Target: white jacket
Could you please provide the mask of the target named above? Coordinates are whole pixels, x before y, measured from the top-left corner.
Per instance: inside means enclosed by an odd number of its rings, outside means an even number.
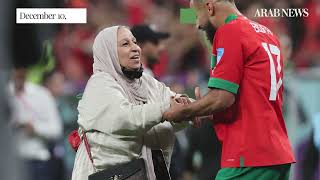
[[[47,89],[41,86],[27,82],[26,81],[23,93],[19,96],[15,95],[13,83],[9,84],[9,89],[11,96],[13,112],[12,123],[29,123],[33,126],[36,136],[28,136],[24,130],[19,130],[15,132],[16,137],[19,155],[24,159],[31,160],[39,160],[46,161],[50,159],[50,154],[46,144],[47,141],[54,140],[58,139],[62,134],[62,123],[58,111],[56,103],[53,97]]]
[[[134,158],[138,158],[141,154],[143,144],[150,148],[162,148],[167,165],[169,168],[174,144],[174,132],[186,127],[186,124],[179,124],[173,125],[168,122],[161,123],[162,115],[170,106],[170,96],[175,94],[166,86],[150,76],[144,76],[141,78],[150,78],[145,82],[150,82],[147,87],[150,89],[147,103],[143,105],[134,105],[129,102],[122,88],[111,75],[101,72],[93,75],[89,80],[86,88],[78,107],[79,113],[78,120],[79,126],[86,130],[96,130],[100,132],[87,133],[87,137],[89,142],[95,166],[98,170],[102,170],[114,165],[128,162]],[[90,161],[85,148],[84,143],[81,143],[76,155],[74,167],[72,176],[72,180],[87,180],[88,176],[94,172],[92,164]],[[147,171],[150,171],[150,167],[147,161]]]

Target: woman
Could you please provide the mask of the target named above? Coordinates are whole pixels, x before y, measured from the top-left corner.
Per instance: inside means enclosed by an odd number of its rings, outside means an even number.
[[[174,142],[174,132],[186,126],[182,124],[173,126],[170,122],[162,122],[162,115],[170,106],[170,101],[171,97],[176,95],[170,89],[150,76],[144,73],[140,61],[141,50],[132,34],[128,28],[121,26],[114,26],[103,30],[97,35],[93,45],[93,50],[94,60],[93,69],[94,73],[91,77],[88,82],[82,98],[78,106],[79,113],[78,122],[81,130],[89,131],[86,135],[89,142],[95,168],[99,171],[121,164],[129,162],[134,159],[141,157],[145,160],[148,178],[151,180],[155,179],[155,174],[152,161],[151,149],[162,149],[167,167],[169,168]],[[88,156],[84,143],[82,142],[78,150],[76,155],[72,178],[74,180],[87,180],[89,175],[94,173],[94,168]],[[171,101],[172,106],[179,105]]]

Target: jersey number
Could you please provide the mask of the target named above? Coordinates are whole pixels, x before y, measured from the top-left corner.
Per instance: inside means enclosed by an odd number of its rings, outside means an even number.
[[[279,75],[280,74],[282,69],[281,70],[280,53],[280,49],[276,46],[271,44],[263,43],[262,44],[263,48],[264,48],[268,55],[270,62],[270,69],[271,85],[269,99],[271,101],[276,101],[277,95],[278,95],[278,91],[282,84],[283,83],[281,77],[280,77],[278,82],[277,83],[276,73],[276,69]],[[272,54],[276,56],[276,62],[275,62],[272,56]],[[277,63],[277,70],[275,64],[276,63]]]

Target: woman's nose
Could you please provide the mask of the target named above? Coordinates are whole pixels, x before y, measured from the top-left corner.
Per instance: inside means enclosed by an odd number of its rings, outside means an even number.
[[[132,51],[136,52],[140,52],[141,50],[141,48],[136,44],[135,43],[132,49]]]

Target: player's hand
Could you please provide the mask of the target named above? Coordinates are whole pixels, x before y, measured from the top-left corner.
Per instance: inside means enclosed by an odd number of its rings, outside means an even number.
[[[213,116],[211,115],[207,115],[209,116],[201,116],[195,117],[195,120],[193,121],[194,127],[198,128],[201,127],[202,121],[211,121],[213,120]],[[195,94],[196,100],[202,99],[200,98],[202,97],[201,94],[200,89],[201,88],[197,87],[195,89]]]
[[[163,115],[163,119],[168,121],[171,122],[180,122],[184,120],[184,116],[182,112],[184,104],[182,103],[177,102],[174,97],[171,97],[170,106],[170,107]]]

